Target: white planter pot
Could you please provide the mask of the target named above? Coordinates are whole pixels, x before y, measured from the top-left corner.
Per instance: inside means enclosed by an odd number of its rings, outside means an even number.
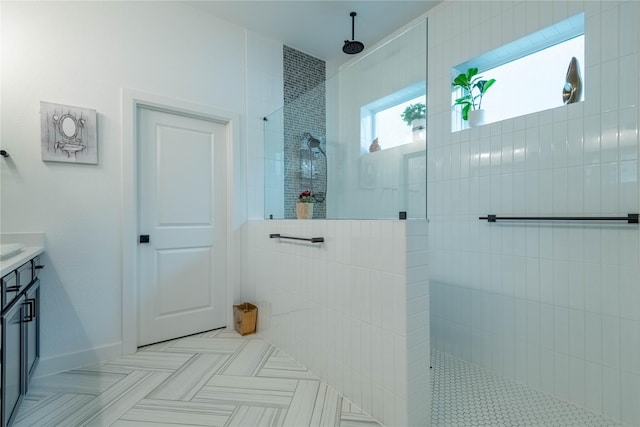
[[[425,117],[420,119],[414,119],[412,122],[412,127],[413,141],[425,140],[426,130],[426,121]]]
[[[312,219],[313,217],[313,210],[314,204],[312,203],[296,203],[296,213],[297,219]]]
[[[483,125],[485,122],[485,110],[481,109],[479,110],[470,110],[468,113],[468,123],[470,127],[474,127]]]

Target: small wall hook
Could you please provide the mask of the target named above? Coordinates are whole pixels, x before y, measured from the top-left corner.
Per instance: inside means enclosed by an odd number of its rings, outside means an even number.
[[[5,158],[10,157],[7,151],[3,150],[0,150],[0,156],[5,157]]]

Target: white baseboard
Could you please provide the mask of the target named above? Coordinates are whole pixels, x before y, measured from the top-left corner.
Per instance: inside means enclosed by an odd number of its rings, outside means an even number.
[[[34,377],[41,377],[80,367],[99,363],[111,359],[115,359],[122,356],[122,342],[110,344],[83,351],[58,355],[46,358],[41,358],[35,372]]]

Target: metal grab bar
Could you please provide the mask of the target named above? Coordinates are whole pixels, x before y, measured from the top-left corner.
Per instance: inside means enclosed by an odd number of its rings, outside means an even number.
[[[487,220],[487,222],[495,222],[499,220],[512,221],[520,220],[525,221],[602,221],[627,221],[628,224],[639,224],[639,213],[631,213],[624,217],[499,217],[496,215],[488,215],[485,217],[479,217],[479,220]]]
[[[288,239],[295,240],[305,241],[313,243],[323,243],[325,238],[321,237],[304,238],[296,237],[284,236],[280,234],[269,234],[269,237],[272,238]]]

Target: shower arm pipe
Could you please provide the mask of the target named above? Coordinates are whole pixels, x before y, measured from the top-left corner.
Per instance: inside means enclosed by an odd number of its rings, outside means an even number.
[[[287,239],[294,240],[305,241],[313,243],[323,243],[325,238],[321,237],[304,238],[298,237],[284,236],[278,233],[273,233],[275,234],[269,234],[269,237],[272,238]]]
[[[487,220],[487,222],[508,221],[627,221],[628,224],[639,224],[639,213],[630,213],[625,217],[609,217],[605,216],[601,217],[500,217],[496,215],[488,215],[484,217],[479,217],[479,220]]]
[[[355,39],[355,20],[356,12],[351,12],[350,15],[352,19],[352,36],[351,40],[354,41]]]

